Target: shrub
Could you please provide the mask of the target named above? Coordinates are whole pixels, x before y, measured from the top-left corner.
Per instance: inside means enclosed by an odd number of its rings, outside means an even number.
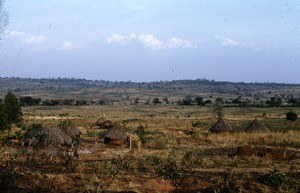
[[[273,167],[273,169],[269,171],[269,173],[262,176],[258,179],[261,182],[267,185],[271,186],[275,188],[278,188],[282,186],[286,186],[287,185],[287,181],[286,176],[275,167]]]
[[[149,133],[145,131],[145,126],[141,125],[140,124],[134,132],[139,137],[142,144],[146,143],[146,137],[145,135]]]
[[[187,177],[187,173],[185,172],[184,168],[177,164],[175,160],[172,156],[169,156],[165,162],[159,167],[157,169],[157,173],[165,178],[170,180],[173,185],[178,189],[182,183],[185,178]]]
[[[292,111],[291,111],[287,113],[286,114],[286,120],[295,121],[296,121],[298,117],[296,113]]]

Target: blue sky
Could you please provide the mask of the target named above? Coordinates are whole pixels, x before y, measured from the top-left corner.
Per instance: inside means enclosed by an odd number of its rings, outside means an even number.
[[[296,0],[283,1],[279,0],[168,0],[146,0],[142,1],[132,0],[103,0],[99,1],[91,0],[5,0],[4,7],[9,14],[9,23],[4,29],[0,43],[0,76],[37,77],[61,77],[95,79],[122,81],[152,81],[202,78],[226,81],[300,83],[300,2]]]

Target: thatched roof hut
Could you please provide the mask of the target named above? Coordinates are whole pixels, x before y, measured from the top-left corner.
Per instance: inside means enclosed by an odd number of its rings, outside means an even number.
[[[115,123],[112,127],[105,132],[104,137],[104,143],[106,144],[111,143],[116,144],[120,144],[126,140],[126,128],[125,126],[118,123]]]
[[[103,116],[98,119],[95,123],[96,125],[100,127],[100,129],[107,129],[111,128],[114,124],[115,123],[108,119],[107,118],[105,114]]]
[[[266,127],[261,124],[257,119],[253,120],[244,130],[246,132],[270,132],[270,130]]]
[[[213,133],[213,132],[216,133],[232,132],[233,132],[233,128],[222,118],[219,118],[217,122],[208,130]]]
[[[109,120],[104,121],[100,126],[100,129],[107,129],[111,128],[114,124],[115,123]]]
[[[106,116],[104,115],[100,117],[99,118],[95,123],[97,126],[101,126],[102,123],[108,120]]]
[[[53,126],[46,126],[40,131],[37,137],[33,138],[30,145],[35,145],[39,144],[44,145],[51,145],[49,144],[58,145],[68,145],[68,146],[72,144],[72,140],[71,137],[70,137],[60,130],[60,128]],[[43,136],[45,137],[42,137]]]
[[[63,125],[60,126],[60,129],[67,135],[72,138],[77,137],[78,137],[82,134],[81,130],[72,122],[69,122],[69,124],[65,126]]]

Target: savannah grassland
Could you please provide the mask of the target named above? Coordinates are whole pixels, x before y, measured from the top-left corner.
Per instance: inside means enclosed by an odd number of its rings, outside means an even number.
[[[23,107],[24,120],[26,124],[35,123],[41,123],[45,125],[57,125],[62,119],[69,118],[84,131],[81,143],[78,148],[79,158],[75,158],[68,162],[58,158],[53,161],[39,159],[28,156],[7,157],[2,151],[1,168],[6,168],[0,177],[13,185],[18,192],[299,192],[300,170],[300,120],[293,122],[285,120],[285,115],[292,107],[261,108],[257,107],[224,107],[223,112],[225,120],[237,131],[232,134],[212,134],[207,131],[217,119],[213,105],[205,106],[180,106],[174,103],[153,105],[144,104],[149,98],[167,96],[171,102],[188,94],[197,95],[196,91],[188,93],[180,90],[179,94],[175,92],[164,92],[159,95],[153,91],[144,95],[135,89],[130,90],[122,88],[118,91],[114,89],[101,91],[101,96],[111,92],[113,97],[119,95],[125,99],[120,102],[115,102],[116,97],[112,102],[102,105],[70,106],[51,106]],[[135,148],[105,146],[102,142],[102,137],[105,130],[99,128],[93,123],[104,114],[111,120],[124,123],[128,129],[139,133],[143,138],[143,147],[140,152]],[[250,145],[258,149],[263,148],[287,147],[287,158],[276,160],[258,156],[240,157],[235,155],[236,148],[242,145]],[[255,118],[270,129],[271,133],[257,134],[246,134],[241,131]],[[214,99],[218,97],[226,98],[237,97],[233,94],[200,93],[201,97]],[[136,104],[131,103],[136,97],[140,97],[140,102]],[[292,108],[296,113],[300,114],[300,108]],[[198,122],[197,128],[192,126],[194,122]],[[13,132],[19,128],[13,128]],[[48,95],[43,95],[46,99]]]

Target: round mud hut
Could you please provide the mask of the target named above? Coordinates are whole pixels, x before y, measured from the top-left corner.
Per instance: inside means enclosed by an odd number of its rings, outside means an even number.
[[[271,131],[266,127],[261,124],[257,119],[253,120],[244,130],[245,132],[252,133],[266,133]]]
[[[230,133],[234,131],[232,127],[222,118],[219,118],[217,122],[213,125],[212,126],[209,130],[210,132],[215,133]]]
[[[104,142],[105,144],[114,145],[119,145],[123,144],[126,139],[126,128],[125,126],[118,123],[115,123],[112,127],[105,132],[104,137]]]

